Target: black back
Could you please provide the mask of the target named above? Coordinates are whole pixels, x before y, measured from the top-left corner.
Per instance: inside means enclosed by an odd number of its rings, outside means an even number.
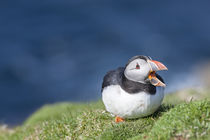
[[[123,67],[119,67],[118,69],[107,72],[107,73],[104,77],[102,85],[102,91],[103,89],[104,88],[111,85],[119,85],[121,84],[121,80],[122,80],[121,76],[124,75],[124,69]]]
[[[109,71],[104,77],[102,85],[102,90],[106,87],[112,85],[120,85],[122,89],[131,94],[139,93],[139,92],[143,91],[149,94],[153,94],[153,96],[156,92],[156,87],[152,85],[152,84],[148,82],[145,84],[137,82],[132,81],[126,78],[124,74],[124,72],[125,68],[121,67],[115,70]],[[161,80],[164,83],[163,79],[157,74],[156,73],[157,78]]]

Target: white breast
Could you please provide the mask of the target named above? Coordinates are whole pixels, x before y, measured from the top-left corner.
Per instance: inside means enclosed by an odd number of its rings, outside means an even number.
[[[157,90],[155,95],[153,95],[143,92],[138,93],[134,94],[130,94],[126,92],[118,85],[113,85],[104,88],[102,94],[102,99],[104,103],[106,110],[112,114],[123,118],[135,118],[147,116],[155,112],[161,104],[162,101],[164,96],[164,88],[162,87],[157,87]]]

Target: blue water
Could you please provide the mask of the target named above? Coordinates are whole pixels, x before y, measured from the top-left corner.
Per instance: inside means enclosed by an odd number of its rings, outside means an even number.
[[[24,0],[14,1],[0,1],[0,109],[0,123],[6,123],[11,125],[15,125],[21,123],[33,112],[44,104],[65,101],[90,101],[99,99],[101,97],[100,90],[103,76],[106,72],[119,66],[124,66],[129,58],[137,54],[149,55],[154,59],[161,61],[169,68],[169,72],[161,72],[168,86],[168,92],[182,88],[191,84],[190,78],[188,83],[184,82],[189,75],[194,67],[202,62],[210,59],[210,15],[209,1],[144,1],[135,0],[129,1],[122,0],[120,1],[104,0],[100,1],[96,0],[91,1],[83,0],[62,0],[58,1],[52,0],[40,0],[32,1]]]

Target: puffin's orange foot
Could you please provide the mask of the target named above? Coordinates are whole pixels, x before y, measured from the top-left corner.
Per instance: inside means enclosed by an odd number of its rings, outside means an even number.
[[[122,122],[124,122],[124,119],[120,117],[116,116],[115,119],[116,124],[117,123]]]

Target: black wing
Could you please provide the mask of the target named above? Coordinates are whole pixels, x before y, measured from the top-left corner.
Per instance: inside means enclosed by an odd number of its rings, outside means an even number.
[[[120,85],[122,77],[123,71],[124,73],[124,69],[125,68],[122,67],[118,68],[118,69],[107,72],[108,73],[104,76],[102,86],[102,91],[103,89],[104,88],[110,85]]]

